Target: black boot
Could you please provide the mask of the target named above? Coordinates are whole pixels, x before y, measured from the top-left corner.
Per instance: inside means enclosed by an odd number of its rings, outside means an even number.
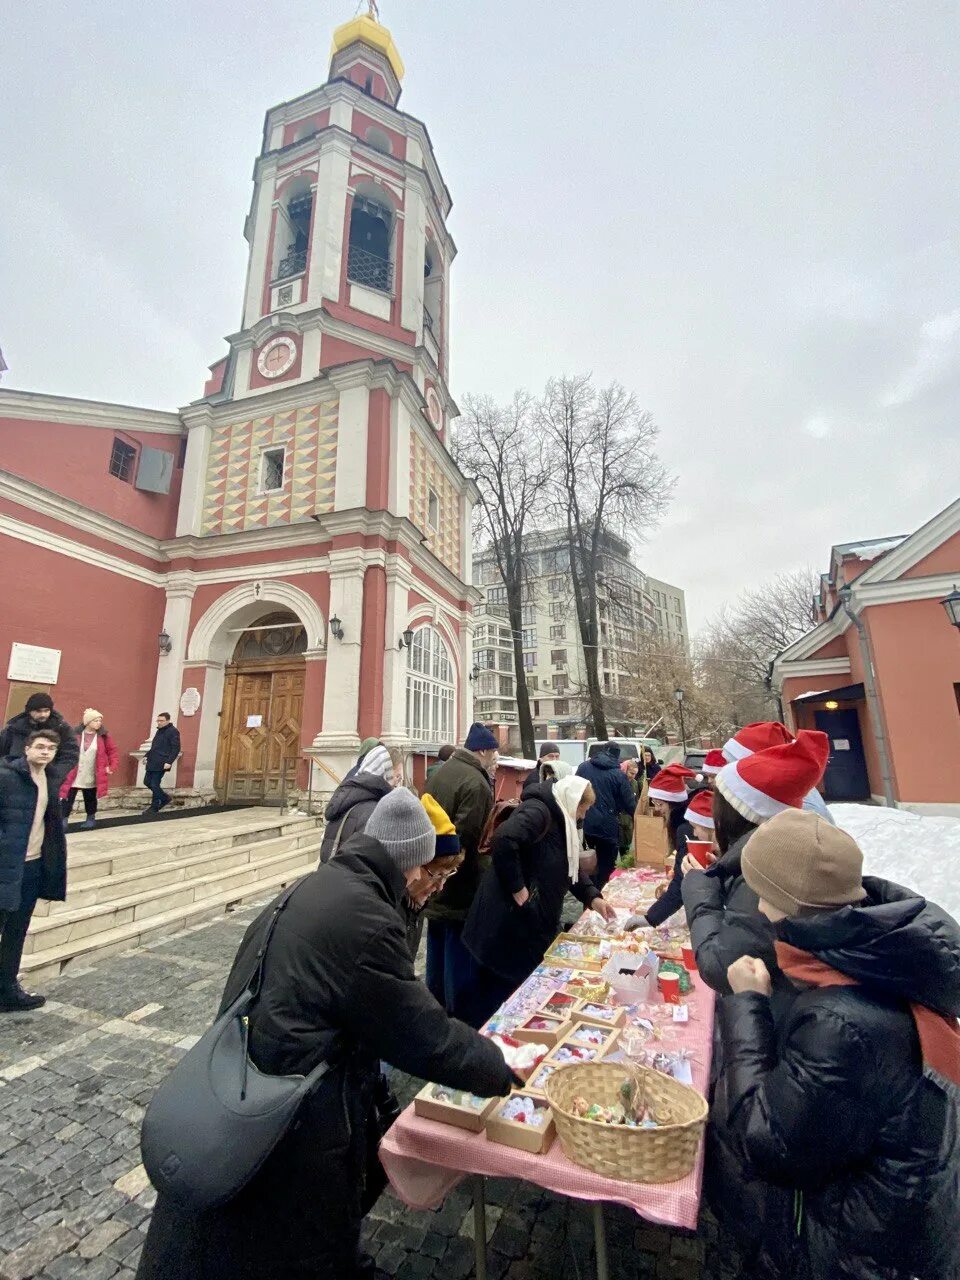
[[[25,1012],[37,1009],[46,1003],[46,997],[42,995],[25,991],[18,981],[12,987],[8,986],[0,988],[0,1012]]]

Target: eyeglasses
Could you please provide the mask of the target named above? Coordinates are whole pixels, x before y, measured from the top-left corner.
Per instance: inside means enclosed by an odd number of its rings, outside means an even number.
[[[425,867],[423,870],[426,877],[434,884],[442,884],[457,872],[458,868],[442,871],[431,871]]]

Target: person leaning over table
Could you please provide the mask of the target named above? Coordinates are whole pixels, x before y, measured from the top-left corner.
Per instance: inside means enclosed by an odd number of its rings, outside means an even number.
[[[643,917],[633,916],[625,923],[628,929],[646,926],[658,927],[682,908],[681,888],[683,860],[686,856],[686,840],[693,832],[685,817],[687,805],[687,781],[696,775],[681,764],[672,764],[660,769],[650,786],[648,794],[651,806],[656,814],[663,818],[666,824],[669,847],[674,856],[674,868],[672,877],[665,890],[654,902]]]
[[[775,992],[767,964],[749,954],[736,959],[726,974],[732,994],[718,1004],[724,1066],[713,1099],[706,1183],[716,1214],[754,1248],[752,1276],[786,1276],[803,1280],[954,1280],[960,1272],[960,1141],[957,1100],[960,1095],[960,926],[940,908],[907,889],[862,874],[862,854],[852,837],[813,814],[793,807],[774,816],[752,835],[742,853],[742,872],[774,934],[781,985]]]
[[[458,836],[448,816],[430,795],[424,795],[421,801],[436,833],[435,857],[418,869],[415,878],[408,882],[404,904],[407,937],[412,959],[416,962],[421,942],[424,922],[423,909],[430,898],[442,890],[447,881],[458,871],[464,860]]]
[[[380,800],[363,833],[349,837],[333,859],[302,878],[278,920],[268,948],[261,991],[249,1017],[251,1059],[260,1071],[272,1074],[307,1074],[325,1058],[333,1064],[270,1157],[243,1190],[227,1205],[199,1215],[184,1211],[162,1194],[158,1198],[137,1271],[138,1280],[349,1280],[375,1272],[358,1252],[361,1221],[380,1191],[382,1173],[376,1153],[379,1125],[374,1103],[381,1084],[381,1059],[410,1075],[487,1097],[506,1095],[515,1080],[496,1044],[446,1014],[415,975],[405,932],[403,898],[435,854],[436,832],[421,802],[403,787]],[[276,903],[269,905],[247,930],[225,987],[221,1014],[246,988]]]
[[[689,854],[682,866],[681,892],[700,978],[720,994],[728,994],[727,970],[733,961],[746,954],[762,958],[774,972],[776,968],[772,934],[768,921],[759,913],[757,896],[743,878],[741,862],[746,845],[758,827],[785,809],[801,809],[805,797],[823,774],[829,754],[829,739],[822,732],[801,730],[795,739],[745,757],[718,772],[713,803],[716,841],[721,856],[705,871]]]
[[[569,891],[584,905],[611,921],[616,914],[592,880],[580,870],[582,843],[579,827],[594,798],[592,786],[582,777],[572,776],[555,783],[524,788],[522,804],[496,829],[492,843],[492,864],[485,872],[463,931],[463,943],[478,962],[478,1015],[484,1022],[534,970],[559,931],[565,892]]]

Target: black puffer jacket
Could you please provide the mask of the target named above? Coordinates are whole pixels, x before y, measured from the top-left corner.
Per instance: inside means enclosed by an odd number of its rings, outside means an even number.
[[[576,775],[588,779],[595,793],[596,800],[587,812],[584,822],[584,831],[588,839],[592,837],[615,841],[619,841],[619,813],[633,814],[636,808],[637,798],[629,782],[620,769],[618,759],[608,752],[600,752],[577,767]]]
[[[79,763],[79,744],[73,729],[58,711],[52,710],[47,720],[42,723],[34,723],[26,711],[11,718],[0,733],[0,760],[11,760],[23,758],[26,742],[33,732],[48,729],[58,734],[60,743],[56,757],[48,769],[48,776],[57,791],[69,772]]]
[[[38,791],[25,756],[0,764],[0,911],[18,910],[26,850],[37,806]],[[66,898],[66,843],[56,781],[50,764],[47,768],[48,799],[41,856],[40,898],[61,901]]]
[[[752,831],[737,840],[719,860],[704,872],[696,871],[682,877],[681,892],[699,972],[704,981],[718,993],[727,994],[730,990],[727,980],[727,968],[738,958],[749,955],[762,959],[774,975],[777,971],[772,925],[758,911],[758,896],[747,884],[741,873],[741,854]]]
[[[922,1068],[917,1032],[907,1002],[917,1002],[955,1019],[960,1013],[960,927],[940,909],[897,885],[865,877],[866,903],[807,918],[786,920],[776,928],[780,937],[859,981],[857,987],[793,988],[791,997],[771,1001],[752,992],[729,996],[719,1004],[725,1064],[714,1102],[712,1157],[727,1152],[736,1180],[726,1183],[726,1195],[741,1199],[719,1209],[734,1210],[743,1228],[760,1227],[760,1242],[780,1274],[810,1280],[953,1280],[960,1272],[960,1143],[957,1089]]]
[[[687,840],[693,836],[692,827],[685,817],[686,804],[680,803],[671,806],[669,826],[673,844],[676,848],[673,873],[671,880],[663,894],[652,904],[646,915],[647,923],[656,927],[666,922],[683,907],[682,890],[683,873],[682,864],[687,852]]]
[[[564,819],[553,795],[553,783],[524,787],[522,803],[497,830],[492,843],[492,863],[483,876],[463,932],[463,943],[479,962],[507,980],[520,984],[535,968],[559,930],[564,898],[568,890],[587,907],[600,893],[582,871],[576,883],[570,884]],[[522,907],[517,905],[512,895],[526,887],[530,897]]]
[[[330,859],[339,834],[339,848],[354,834],[362,833],[376,805],[392,789],[385,779],[371,773],[358,772],[342,782],[333,793],[324,812],[325,825],[320,852],[320,859],[323,864]]]
[[[361,1216],[366,1207],[365,1174],[375,1136],[373,1105],[381,1058],[415,1076],[487,1096],[507,1094],[512,1077],[496,1045],[447,1015],[415,975],[405,934],[404,879],[378,840],[359,834],[341,847],[336,858],[305,877],[280,917],[268,951],[261,996],[250,1018],[250,1054],[259,1069],[271,1073],[307,1073],[325,1056],[335,1064],[263,1168],[231,1204],[201,1216],[182,1213],[163,1196],[159,1197],[137,1274],[140,1280],[288,1280],[294,1276],[341,1280],[354,1274]],[[227,982],[221,1008],[228,1007],[249,982],[273,904],[248,928]]]

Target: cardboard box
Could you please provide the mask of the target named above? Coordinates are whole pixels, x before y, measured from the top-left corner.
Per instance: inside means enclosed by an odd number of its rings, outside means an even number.
[[[578,999],[606,1002],[609,996],[611,988],[607,981],[595,973],[582,973],[578,972],[571,975],[570,979],[561,988],[562,993]]]
[[[487,1117],[501,1100],[497,1098],[485,1099],[478,1099],[471,1095],[465,1095],[472,1099],[472,1104],[466,1105],[434,1096],[437,1090],[449,1094],[456,1094],[461,1091],[449,1090],[433,1084],[428,1084],[414,1097],[414,1109],[416,1114],[424,1118],[447,1124],[476,1133],[481,1132]]]
[[[599,972],[605,964],[605,960],[600,953],[600,940],[573,934],[561,933],[554,940],[544,958],[545,963],[559,967],[566,967],[591,972]]]
[[[543,1061],[555,1066],[568,1065],[573,1062],[599,1061],[616,1046],[619,1038],[619,1031],[582,1023],[574,1027],[572,1031],[555,1045]],[[602,1032],[601,1038],[595,1043],[588,1043],[592,1032]],[[582,1051],[575,1056],[565,1056],[563,1051],[572,1049]]]
[[[511,1034],[515,1039],[525,1043],[541,1044],[552,1047],[572,1029],[571,1019],[562,1019],[553,1015],[538,1011],[512,1030]]]
[[[557,1064],[549,1063],[545,1058],[530,1074],[524,1089],[524,1093],[529,1093],[541,1097],[545,1097],[546,1078],[556,1069]]]
[[[511,1099],[499,1100],[485,1122],[485,1135],[489,1140],[534,1154],[541,1154],[549,1150],[555,1136],[555,1123],[549,1105],[543,1096],[527,1091],[517,1091],[512,1097],[529,1097],[537,1109],[545,1111],[547,1118],[541,1127],[510,1119],[502,1114]]]
[[[560,991],[553,993],[539,1005],[538,1013],[548,1016],[569,1020],[571,1014],[578,1004],[579,997]]]
[[[621,1030],[626,1020],[626,1008],[613,1006],[600,1001],[579,1000],[575,1011],[572,1015],[570,1020],[575,1023],[587,1023],[599,1027],[614,1030]]]

